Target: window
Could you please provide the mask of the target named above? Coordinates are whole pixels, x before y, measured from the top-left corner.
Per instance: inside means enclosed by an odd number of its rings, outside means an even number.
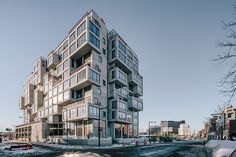
[[[100,95],[101,95],[101,89],[99,88],[97,88],[97,94]]]
[[[113,50],[112,53],[112,58],[113,60],[116,56],[116,50]]]
[[[63,69],[62,63],[59,67],[58,65],[57,72],[58,75],[62,73]]]
[[[68,46],[68,40],[66,40],[63,45],[63,50],[67,48]]]
[[[112,79],[116,78],[115,77],[116,71],[114,69],[112,72]]]
[[[58,106],[54,105],[56,106],[53,106],[53,113],[57,113],[58,111]]]
[[[48,62],[49,65],[52,64],[53,60],[51,55],[50,57],[49,55]]]
[[[86,34],[84,33],[77,41],[77,48],[81,46],[82,44],[86,42]]]
[[[72,43],[75,39],[76,35],[75,37],[75,30],[69,37],[69,43]]]
[[[56,95],[57,93],[57,87],[53,88],[53,95]]]
[[[78,28],[77,31],[77,36],[78,36],[85,30],[86,26],[85,20]]]
[[[102,51],[103,49],[103,54],[106,55],[106,51],[103,47]]]
[[[64,89],[68,89],[70,85],[69,84],[69,80],[65,80],[67,81],[64,81]]]
[[[131,61],[130,60],[126,60],[128,61],[127,64],[128,62],[128,67],[132,69],[133,66]]]
[[[50,90],[48,94],[49,98],[52,97],[52,90]]]
[[[121,120],[126,120],[126,114],[122,112],[118,112],[118,118]]]
[[[59,84],[58,87],[58,93],[62,92],[63,90],[63,84]]]
[[[49,102],[47,101],[46,102],[45,100],[44,105],[46,109],[49,105]]]
[[[128,57],[132,62],[133,60],[133,55],[129,50],[128,52]]]
[[[89,22],[89,28],[95,35],[99,37],[100,35],[100,31],[98,27],[90,21]]]
[[[90,42],[98,48],[100,48],[100,42],[93,34],[89,33]]]
[[[106,113],[107,112],[103,111],[103,117],[106,118]]]
[[[64,96],[64,100],[69,98],[69,91],[65,91],[63,95]]]
[[[69,67],[69,60],[66,60],[63,64],[63,66],[64,70]]]
[[[53,104],[57,104],[58,100],[56,95],[54,98],[53,96]]]
[[[126,110],[126,103],[119,101],[117,103],[117,108],[121,110]]]
[[[106,86],[106,82],[107,81],[103,80],[103,85]]]
[[[102,62],[102,57],[100,56],[98,56],[98,59],[101,64]]]
[[[66,70],[63,74],[63,76],[64,80],[69,77],[69,70]]]
[[[49,106],[52,106],[53,100],[51,99],[49,99]]]
[[[61,45],[58,50],[58,54],[61,55],[63,50],[63,47]]]
[[[72,77],[71,76],[70,83],[71,81],[71,86],[75,85],[77,83],[77,79],[76,75]]]
[[[125,83],[127,83],[127,76],[125,74],[118,70],[118,79]]]
[[[63,99],[62,94],[59,94],[58,97],[58,102],[61,102]]]
[[[71,114],[71,118],[73,118],[77,117],[77,108],[75,109],[70,110]]]
[[[112,41],[112,49],[116,48],[115,47],[116,41],[115,39],[113,40]]]
[[[112,111],[112,119],[115,119],[116,113],[115,111]]]
[[[123,53],[122,54],[120,50],[119,52],[119,59],[124,63],[126,63],[126,57]]]
[[[69,51],[67,49],[63,54],[63,59],[66,59],[69,55]]]
[[[93,116],[97,116],[98,118],[99,114],[99,109],[95,107],[91,106],[89,106],[89,115]]]
[[[78,110],[78,116],[81,116],[85,114],[86,112],[86,111],[85,107],[81,107],[77,108]]]
[[[86,69],[82,71],[78,74],[78,82],[86,78]]]
[[[72,54],[75,50],[75,41],[70,47],[69,49],[69,53]]]
[[[126,48],[123,43],[122,44],[119,40],[118,43],[118,47],[124,55],[125,53],[126,55]]]
[[[103,39],[103,44],[106,44],[106,39],[105,38],[101,38]]]
[[[94,98],[94,104],[98,105],[98,98]]]
[[[100,74],[99,74],[91,69],[90,68],[89,74],[89,78],[94,81],[100,83]]]
[[[52,109],[54,108],[50,107],[49,110],[49,114],[52,114]]]

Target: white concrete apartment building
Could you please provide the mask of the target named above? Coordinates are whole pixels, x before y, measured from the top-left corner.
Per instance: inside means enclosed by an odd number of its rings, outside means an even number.
[[[20,98],[20,108],[24,113],[24,124],[20,125],[16,127],[16,139],[24,141],[41,141],[49,137],[58,136],[68,137],[78,139],[88,139],[94,137],[98,137],[99,131],[101,137],[123,138],[134,137],[138,137],[139,111],[143,111],[143,101],[139,97],[143,95],[143,79],[139,72],[138,66],[139,64],[138,57],[127,44],[114,30],[110,31],[107,29],[104,21],[97,13],[92,10],[84,15],[69,32],[65,39],[53,50],[49,54],[46,58],[40,57],[35,64],[32,72],[24,84],[24,94]]]

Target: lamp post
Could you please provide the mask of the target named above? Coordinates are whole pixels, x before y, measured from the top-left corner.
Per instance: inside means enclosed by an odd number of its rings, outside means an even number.
[[[150,135],[150,124],[153,123],[158,123],[155,121],[149,121],[149,142],[151,140]]]
[[[100,108],[99,106],[98,111],[99,109],[99,114],[98,127],[98,147],[100,147],[101,143],[100,145],[101,141],[101,137],[100,132],[101,132],[100,123],[101,118],[99,117],[101,117],[100,113],[101,115],[101,110],[104,109],[105,109],[108,107],[104,107]]]

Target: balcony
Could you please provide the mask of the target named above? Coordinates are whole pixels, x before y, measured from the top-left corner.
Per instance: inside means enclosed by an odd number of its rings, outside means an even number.
[[[24,110],[25,108],[25,99],[22,95],[19,99],[19,106],[21,110]]]
[[[28,84],[26,88],[25,95],[25,106],[31,106],[33,104],[34,100],[34,85],[32,84]]]
[[[143,96],[143,88],[141,86],[137,85],[138,86],[134,86],[134,87],[133,90],[134,88],[133,92],[135,96]]]
[[[109,83],[115,83],[122,87],[127,86],[127,75],[121,70],[117,67],[115,67],[115,68],[109,71],[109,79],[110,77],[109,81],[110,79]]]
[[[93,68],[88,65],[83,65],[75,69],[71,70],[71,74],[72,74],[70,78],[71,80],[71,86],[70,88],[74,90],[75,89],[81,89],[90,85],[91,84],[95,84],[99,86],[100,86],[100,72],[99,72]]]
[[[47,59],[47,64],[48,62],[47,67],[49,69],[55,69],[56,67],[59,63],[59,57],[53,50],[49,55]]]
[[[43,106],[43,91],[36,90],[38,91],[35,92],[35,104],[38,108]]]
[[[129,97],[128,100],[128,107],[133,110],[136,111],[143,111],[143,100],[141,98]]]
[[[109,121],[112,122],[119,122],[129,124],[133,123],[132,113],[130,112],[125,111],[113,110],[108,111],[112,113],[108,114],[111,115],[115,114],[114,117],[111,117],[113,116],[109,117]]]
[[[63,108],[62,113],[63,111],[63,121],[74,121],[83,120],[94,119],[98,119],[99,115],[99,108],[100,106],[94,104],[88,101],[87,102],[85,98],[83,101],[76,102],[67,106]]]
[[[133,73],[130,73],[128,76],[128,81],[131,85],[135,86],[138,85],[138,78],[137,74]]]
[[[114,87],[110,90],[109,95],[109,97],[115,97],[117,94],[123,97],[128,98],[128,89],[124,88],[125,87],[121,88],[118,88],[118,89]]]
[[[131,65],[130,64],[127,59],[127,57],[120,52],[121,51],[114,49],[116,50],[113,50],[111,58],[109,60],[109,64],[115,63],[117,65],[127,73],[131,73],[132,71]]]

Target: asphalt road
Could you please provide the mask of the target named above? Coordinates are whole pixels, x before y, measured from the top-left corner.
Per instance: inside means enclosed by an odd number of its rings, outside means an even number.
[[[77,151],[73,151],[63,152],[64,151],[55,150],[55,153],[45,155],[51,157],[207,157],[204,148],[200,143],[192,142],[185,142],[183,143],[178,143],[158,144],[154,144],[142,146],[134,147],[108,148],[110,149],[90,149]],[[38,156],[41,157],[46,156],[44,155],[42,156]]]

